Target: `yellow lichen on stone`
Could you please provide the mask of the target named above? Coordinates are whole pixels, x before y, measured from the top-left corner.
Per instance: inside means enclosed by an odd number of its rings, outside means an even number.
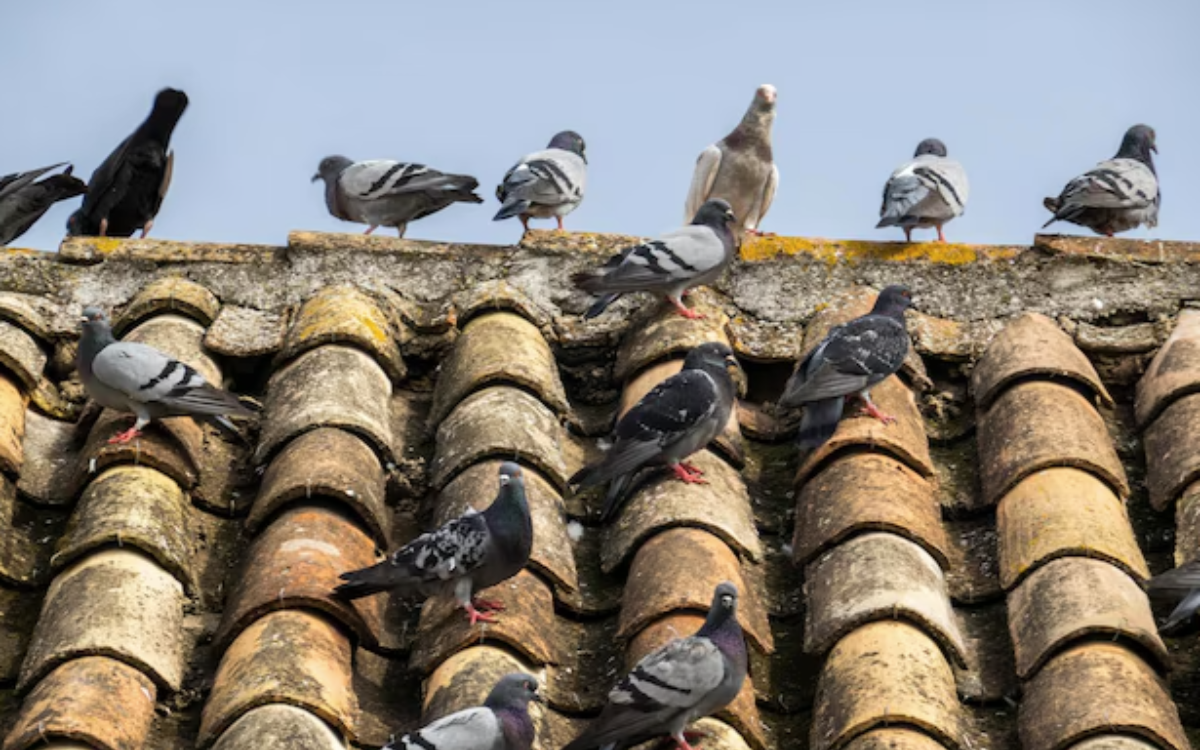
[[[741,260],[752,262],[766,260],[782,255],[805,256],[830,263],[844,262],[849,263],[871,260],[894,262],[923,261],[947,265],[958,265],[972,263],[982,259],[996,259],[1014,257],[1017,252],[1016,248],[979,246],[957,243],[909,243],[812,239],[793,237],[756,237],[745,242],[741,249]]]

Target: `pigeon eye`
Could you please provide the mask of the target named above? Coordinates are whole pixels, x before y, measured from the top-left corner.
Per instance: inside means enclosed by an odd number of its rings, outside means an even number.
[[[505,485],[511,481],[511,477],[507,475],[500,475],[500,484]]]

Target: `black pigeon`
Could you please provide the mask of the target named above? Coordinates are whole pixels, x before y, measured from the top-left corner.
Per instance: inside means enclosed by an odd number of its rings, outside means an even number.
[[[778,405],[786,407],[805,406],[797,441],[802,449],[816,448],[832,437],[841,418],[846,396],[856,395],[863,400],[867,413],[886,423],[895,422],[894,418],[878,410],[870,399],[869,389],[899,370],[909,350],[909,339],[904,322],[904,313],[911,304],[911,293],[903,286],[889,286],[882,291],[870,313],[833,328],[827,336],[800,364],[787,383]]]
[[[684,461],[688,457],[702,449],[720,433],[727,423],[736,397],[736,388],[732,373],[741,371],[731,349],[726,344],[712,342],[698,345],[687,354],[681,371],[660,383],[651,390],[621,418],[614,429],[612,446],[600,462],[584,467],[569,480],[572,485],[588,487],[610,482],[602,515],[603,520],[610,518],[619,506],[626,489],[638,471],[647,466],[666,464],[684,483],[705,483],[702,471]]]
[[[1057,221],[1066,221],[1089,228],[1098,233],[1108,236],[1135,228],[1140,224],[1152,228],[1157,226],[1161,195],[1151,152],[1157,152],[1155,131],[1147,125],[1135,125],[1127,131],[1115,156],[1069,182],[1058,198],[1045,197],[1043,205],[1055,215],[1043,227]]]
[[[491,612],[504,610],[502,603],[474,598],[474,592],[496,585],[516,575],[527,564],[531,552],[533,531],[521,467],[512,462],[504,462],[499,469],[499,493],[491,505],[481,513],[472,509],[436,530],[419,536],[376,565],[342,574],[343,583],[334,590],[339,596],[351,600],[393,589],[426,597],[438,594],[452,594],[469,616],[471,626],[479,621],[496,622]]]
[[[0,246],[5,246],[24,234],[54,203],[87,193],[87,184],[72,175],[72,166],[68,165],[61,174],[51,176],[39,182],[35,182],[40,176],[66,164],[60,163],[46,167],[0,177]]]
[[[167,152],[171,135],[188,104],[185,92],[168,88],[157,93],[152,111],[145,121],[108,156],[92,175],[84,205],[69,218],[67,225],[69,235],[128,237],[140,229],[144,238],[149,233],[170,184],[173,166],[173,152]]]
[[[1200,607],[1200,560],[1192,560],[1174,569],[1165,572],[1153,578],[1148,582],[1147,587],[1151,595],[1156,598],[1178,600],[1178,604],[1170,614],[1166,622],[1160,627],[1160,631],[1167,633],[1175,630],[1190,620]]]
[[[724,582],[716,587],[712,603],[705,622],[695,635],[671,641],[643,658],[635,667],[608,695],[608,701],[598,718],[576,739],[562,750],[593,750],[597,748],[631,747],[655,738],[668,736],[676,742],[678,750],[692,750],[684,730],[691,722],[712,714],[727,706],[739,693],[748,671],[748,656],[743,633],[737,619],[738,590],[732,583]]]
[[[729,203],[721,198],[704,202],[689,225],[664,235],[658,239],[627,248],[607,261],[602,267],[572,275],[572,282],[582,290],[603,296],[583,315],[585,319],[595,318],[624,293],[641,291],[661,293],[685,317],[695,319],[704,315],[686,307],[680,298],[689,288],[714,282],[734,258],[736,243],[731,225],[735,223],[735,217]]]
[[[483,706],[468,708],[441,718],[418,730],[393,740],[384,746],[383,750],[530,750],[535,736],[535,727],[528,711],[529,701],[542,702],[537,680],[532,674],[512,673],[503,677],[490,692]]]

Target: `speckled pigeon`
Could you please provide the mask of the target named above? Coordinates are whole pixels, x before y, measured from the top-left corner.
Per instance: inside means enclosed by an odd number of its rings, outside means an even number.
[[[889,286],[880,293],[870,313],[833,328],[822,342],[802,361],[786,384],[784,393],[777,403],[785,407],[805,406],[797,440],[802,449],[816,448],[832,437],[841,418],[846,397],[857,395],[863,402],[868,414],[886,423],[894,422],[895,418],[877,409],[869,397],[870,388],[900,370],[910,346],[903,315],[911,303],[911,293],[902,286]]]
[[[529,218],[556,218],[559,231],[563,229],[563,217],[575,210],[584,198],[587,164],[584,139],[574,131],[563,131],[554,136],[546,149],[525,156],[504,175],[502,182],[496,189],[497,199],[503,204],[493,219],[497,221],[518,216],[527,232]]]
[[[601,461],[583,468],[569,480],[572,485],[588,487],[610,482],[602,515],[603,520],[610,518],[618,508],[631,481],[643,467],[666,465],[684,483],[705,483],[702,472],[684,460],[702,449],[720,433],[727,423],[736,397],[736,388],[733,376],[740,368],[730,348],[723,343],[711,342],[694,347],[687,355],[681,371],[655,386],[617,422],[613,434],[613,444]]]
[[[480,621],[496,622],[491,612],[504,610],[502,603],[473,597],[474,592],[496,585],[516,575],[528,562],[532,547],[533,532],[522,470],[515,462],[505,462],[499,467],[499,493],[492,504],[481,513],[471,509],[436,530],[419,536],[374,566],[341,574],[344,583],[336,587],[336,593],[346,599],[355,599],[393,589],[409,594],[428,596],[439,594],[452,595],[469,616],[471,626]]]
[[[1159,629],[1164,633],[1173,631],[1190,620],[1200,607],[1200,560],[1192,560],[1152,578],[1147,585],[1150,594],[1156,598],[1179,600],[1177,605]]]
[[[1147,125],[1135,125],[1127,131],[1115,156],[1069,182],[1057,198],[1044,198],[1044,206],[1055,215],[1042,228],[1061,220],[1087,227],[1099,234],[1109,236],[1132,229],[1142,223],[1149,228],[1157,226],[1161,195],[1151,152],[1157,152],[1155,131]]]
[[[538,679],[530,674],[513,673],[502,677],[489,694],[483,706],[466,709],[441,718],[416,731],[389,742],[382,750],[530,750],[535,736],[535,728],[528,711],[529,701],[543,701],[538,691]]]
[[[705,622],[695,635],[671,641],[643,658],[635,667],[608,695],[608,701],[598,718],[576,739],[562,750],[587,750],[631,747],[654,738],[667,736],[675,740],[678,750],[692,750],[684,729],[692,722],[714,713],[731,703],[738,694],[747,674],[748,656],[743,633],[737,619],[738,590],[734,584],[725,581],[716,587],[712,603]]]
[[[738,228],[738,243],[744,234],[759,234],[758,227],[771,205],[778,185],[779,173],[772,156],[771,131],[775,115],[776,89],[765,83],[757,89],[754,99],[738,126],[725,138],[702,151],[697,161],[685,205],[685,222],[694,216],[705,202],[715,198],[722,198],[729,202],[740,221]]]
[[[965,171],[960,163],[948,158],[945,145],[937,138],[928,138],[919,143],[912,160],[902,165],[894,171],[885,186],[879,221],[875,228],[898,226],[904,229],[906,241],[910,242],[913,227],[937,227],[938,241],[945,242],[942,225],[963,214],[968,198],[969,186]]]
[[[226,419],[226,415],[247,416],[251,414],[233,395],[211,385],[192,367],[142,343],[117,341],[113,335],[108,319],[99,308],[89,307],[83,310],[82,329],[77,365],[80,378],[88,393],[100,405],[120,412],[136,414],[136,421],[131,428],[112,437],[108,443],[123,443],[132,440],[154,419],[177,416],[206,417],[236,434],[236,428]]]
[[[584,315],[585,320],[596,317],[624,293],[642,291],[660,293],[686,318],[703,318],[702,314],[687,308],[680,299],[688,289],[715,281],[733,259],[737,247],[730,226],[736,220],[728,202],[718,199],[704,203],[689,225],[666,234],[655,240],[627,248],[607,261],[602,267],[572,275],[572,281],[579,289],[602,296]]]
[[[54,203],[87,193],[87,186],[83,181],[72,175],[72,168],[69,164],[63,173],[35,182],[40,176],[65,164],[65,162],[42,168],[0,177],[0,246],[7,245],[25,233]]]
[[[325,201],[330,214],[339,219],[370,225],[364,233],[368,235],[380,226],[397,227],[399,236],[403,237],[408,223],[435,213],[457,202],[483,203],[483,199],[473,192],[479,185],[474,176],[446,174],[423,165],[386,160],[375,160],[355,162],[343,156],[329,156],[322,160],[312,181],[325,180]]]
[[[168,151],[171,136],[189,101],[184,92],[168,88],[157,93],[151,113],[144,122],[111,153],[92,174],[82,207],[71,216],[67,223],[68,235],[129,237],[139,229],[147,237],[169,187],[173,170],[173,152]]]

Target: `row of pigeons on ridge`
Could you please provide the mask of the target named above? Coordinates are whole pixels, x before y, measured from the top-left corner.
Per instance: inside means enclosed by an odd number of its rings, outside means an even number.
[[[747,674],[747,647],[737,616],[739,592],[733,583],[717,585],[704,625],[693,635],[674,639],[646,656],[611,689],[600,715],[562,750],[591,750],[631,746],[656,738],[671,737],[678,750],[689,750],[693,735],[685,731],[692,722],[720,711],[737,697]],[[452,597],[472,625],[495,622],[505,603],[478,595],[516,576],[530,562],[534,533],[521,465],[507,461],[499,467],[498,494],[482,512],[471,509],[437,529],[418,536],[370,567],[344,572],[335,593],[347,601],[391,591],[406,598]],[[601,519],[611,520],[637,487],[666,473],[667,481],[706,484],[704,472],[688,460],[719,436],[735,407],[739,382],[746,377],[729,346],[712,341],[689,350],[680,372],[659,383],[617,420],[604,458],[578,471],[568,482],[577,490],[607,485]],[[871,388],[899,371],[911,347],[904,316],[914,299],[904,286],[889,286],[880,293],[870,313],[833,328],[794,370],[777,405],[785,409],[803,408],[797,440],[802,451],[817,448],[833,436],[850,400],[859,401],[863,415],[891,425],[896,420],[872,403]],[[133,426],[109,439],[113,443],[132,441],[154,420],[174,416],[202,417],[236,433],[238,428],[228,418],[254,415],[233,395],[206,382],[196,370],[145,344],[117,340],[103,311],[88,307],[83,313],[77,372],[91,397],[102,406],[136,416]],[[452,714],[393,740],[387,747],[410,750],[531,750],[536,729],[527,704],[541,700],[536,676],[516,672],[500,679],[483,705]],[[1150,584],[1151,593],[1181,600],[1163,628],[1174,628],[1190,620],[1200,604],[1200,560],[1155,577]],[[727,235],[732,210],[720,198],[704,205],[721,210]]]
[[[54,203],[83,195],[83,205],[68,219],[68,235],[129,237],[139,230],[144,238],[150,230],[170,185],[173,163],[169,140],[189,101],[184,92],[173,89],[159,91],[149,117],[102,162],[85,185],[71,170],[37,181],[66,162],[0,177],[0,246],[8,244],[28,230]],[[312,181],[324,180],[327,210],[339,219],[368,225],[367,235],[381,226],[394,227],[403,238],[408,223],[442,210],[455,203],[483,203],[475,177],[444,173],[421,164],[386,160],[355,161],[340,155],[323,158]],[[729,134],[699,155],[685,204],[684,221],[692,223],[705,200],[725,198],[736,214],[738,237],[755,234],[773,202],[779,177],[771,146],[776,99],[774,86],[760,85],[740,124]],[[1044,205],[1053,215],[1047,224],[1065,220],[1108,236],[1140,226],[1156,227],[1161,198],[1152,153],[1157,151],[1154,129],[1138,124],[1127,131],[1115,156],[1067,183],[1058,198],[1045,198]],[[909,242],[914,228],[936,228],[939,241],[944,241],[943,225],[964,213],[970,188],[962,164],[949,158],[945,144],[934,137],[920,142],[912,159],[895,170],[885,185],[878,227],[900,226]],[[554,218],[560,230],[564,220],[584,199],[587,164],[584,139],[572,130],[556,134],[545,149],[526,155],[505,174],[495,193],[501,205],[494,220],[518,217],[527,230],[530,218]]]

